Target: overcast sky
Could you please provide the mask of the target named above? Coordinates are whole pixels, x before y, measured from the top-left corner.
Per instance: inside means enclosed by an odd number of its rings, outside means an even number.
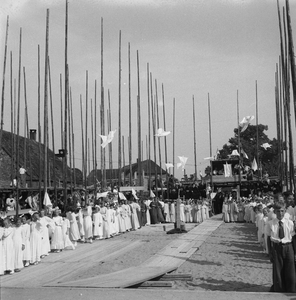
[[[137,158],[137,120],[136,116],[137,72],[136,53],[138,49],[140,58],[142,137],[144,144],[144,158],[146,159],[146,136],[148,132],[147,109],[147,62],[153,77],[157,81],[159,98],[161,98],[161,84],[164,88],[167,130],[173,131],[173,98],[176,98],[176,132],[175,159],[178,163],[178,156],[188,156],[186,174],[194,173],[193,115],[192,110],[192,97],[195,97],[196,119],[197,156],[198,171],[203,172],[208,163],[204,158],[210,155],[209,140],[208,93],[210,97],[212,126],[212,148],[214,153],[233,136],[233,131],[237,124],[236,99],[238,90],[240,119],[248,115],[255,115],[255,81],[258,81],[259,122],[270,127],[266,134],[271,138],[276,137],[275,126],[274,73],[279,54],[279,35],[276,0],[100,0],[69,0],[69,39],[68,58],[70,73],[70,82],[74,105],[75,155],[77,159],[77,166],[81,165],[80,93],[84,102],[86,97],[85,78],[87,69],[89,76],[89,107],[91,97],[94,102],[94,81],[98,80],[98,96],[100,89],[100,46],[101,17],[104,24],[104,81],[105,95],[109,89],[111,95],[112,129],[118,129],[118,87],[119,83],[118,58],[119,30],[122,34],[122,134],[125,138],[125,162],[128,163],[128,151],[127,147],[128,131],[128,42],[131,46],[131,51],[133,118],[132,136],[133,150],[133,163]],[[49,34],[49,49],[55,117],[56,149],[60,148],[60,112],[59,77],[64,75],[64,44],[65,0],[1,0],[1,37],[0,58],[3,64],[6,18],[9,14],[8,57],[6,71],[5,114],[4,129],[10,130],[10,51],[12,51],[13,69],[13,78],[18,78],[18,62],[19,32],[22,27],[22,65],[26,70],[27,94],[29,109],[29,128],[37,128],[37,50],[39,44],[41,51],[41,62],[42,102],[43,96],[46,11],[50,9]],[[296,3],[292,0],[290,4],[293,29],[294,43],[296,39]],[[173,134],[167,137],[168,149],[168,162],[172,162]],[[118,130],[113,143],[113,164],[117,165]],[[21,88],[21,111],[24,111],[23,78]],[[163,117],[161,112],[160,117],[160,127],[163,127]],[[176,169],[176,174],[180,179],[182,171]],[[161,163],[165,163],[163,150]],[[107,107],[107,95],[105,101]],[[91,131],[88,134],[91,139]]]

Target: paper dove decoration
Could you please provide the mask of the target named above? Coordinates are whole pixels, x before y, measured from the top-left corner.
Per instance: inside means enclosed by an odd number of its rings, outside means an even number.
[[[166,136],[170,134],[170,131],[165,131],[161,128],[160,128],[158,129],[157,130],[157,134],[155,136],[159,137],[163,137]]]
[[[175,166],[171,163],[167,163],[165,164],[166,166],[167,171],[169,168],[173,168]]]
[[[271,145],[269,143],[265,143],[260,146],[262,147],[266,150],[269,148],[271,148]]]
[[[137,201],[139,199],[136,194],[136,192],[133,188],[132,190],[132,194]]]
[[[237,150],[236,149],[232,151],[231,156],[239,156],[239,154]]]
[[[112,141],[114,137],[114,133],[115,135],[116,130],[112,131],[110,131],[108,135],[109,136],[99,135],[102,139],[102,142],[101,147],[104,148],[111,142],[112,142]]]
[[[188,158],[183,156],[178,156],[178,157],[180,161],[181,162],[177,163],[177,168],[182,167],[182,171],[184,171],[186,162],[187,162]]]
[[[255,117],[253,116],[246,116],[246,118],[245,116],[241,122],[240,123],[241,128],[242,126],[241,132],[244,132],[247,128],[250,123]]]
[[[97,198],[103,198],[107,197],[107,196],[109,192],[104,192],[102,193],[97,193]]]
[[[216,158],[212,157],[208,157],[204,158],[204,160],[214,160]]]
[[[252,163],[252,168],[254,171],[258,170],[258,167],[255,157]]]
[[[119,192],[119,199],[122,200],[127,200],[125,196],[122,192]]]
[[[44,198],[43,202],[44,206],[51,208],[52,207],[52,203],[49,196],[47,192],[45,192]]]
[[[243,156],[244,157],[247,159],[248,159],[248,155],[246,153],[243,149],[241,149],[241,153]]]
[[[150,197],[155,198],[155,195],[151,189],[150,192]]]

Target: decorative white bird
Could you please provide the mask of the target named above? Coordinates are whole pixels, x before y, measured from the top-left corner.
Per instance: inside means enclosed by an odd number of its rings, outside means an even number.
[[[242,126],[241,132],[244,132],[247,128],[250,123],[255,117],[253,116],[246,116],[246,118],[245,116],[241,122],[240,123],[241,128]]]
[[[167,163],[165,164],[167,171],[169,168],[173,168],[175,166],[171,163]]]
[[[170,131],[165,131],[161,128],[157,129],[157,134],[154,135],[158,137],[163,137],[169,135],[170,133]]]
[[[122,192],[117,193],[119,194],[119,199],[122,200],[127,200],[125,196]]]
[[[114,133],[115,135],[116,130],[112,131],[110,131],[108,135],[109,136],[99,135],[102,139],[102,142],[101,147],[104,148],[111,142],[112,142],[112,141],[114,137]]]
[[[184,171],[186,163],[188,159],[187,157],[182,156],[178,156],[178,157],[180,161],[181,162],[177,163],[177,168],[182,167],[182,171]]]
[[[239,154],[237,150],[236,149],[232,151],[231,156],[239,156]]]
[[[136,194],[136,192],[133,188],[132,190],[132,194],[137,201],[139,199]]]
[[[269,143],[265,143],[260,146],[262,147],[266,150],[269,148],[271,148],[271,145]]]
[[[241,149],[241,153],[243,156],[244,157],[247,159],[248,159],[248,155],[246,153],[243,149]]]
[[[214,160],[216,158],[212,157],[208,157],[204,158],[204,160]]]
[[[97,198],[106,198],[109,192],[104,192],[102,193],[97,193]]]

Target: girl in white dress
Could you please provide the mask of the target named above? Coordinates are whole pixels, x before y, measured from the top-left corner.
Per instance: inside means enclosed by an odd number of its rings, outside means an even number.
[[[77,209],[77,213],[78,225],[80,236],[81,238],[80,239],[83,243],[84,241],[84,237],[85,233],[84,229],[83,216],[81,207],[78,207]]]
[[[180,221],[184,222],[186,221],[185,216],[185,205],[181,199],[180,208]]]
[[[74,245],[70,240],[69,236],[70,222],[67,218],[63,218],[63,223],[62,228],[64,243],[64,249],[69,250],[75,250],[75,246]]]
[[[90,241],[88,242],[92,243],[93,234],[92,229],[92,207],[88,205],[87,207],[83,209],[83,217],[84,215],[83,223],[85,234],[85,242]]]
[[[72,208],[69,208],[67,214],[66,213],[67,219],[68,219],[70,223],[69,236],[70,240],[73,242],[75,247],[77,246],[77,241],[80,240],[80,236],[78,224],[76,219],[77,215],[73,210]]]
[[[64,240],[62,228],[63,222],[63,218],[59,215],[60,213],[60,211],[56,209],[56,210],[53,211],[53,219],[55,226],[51,242],[51,250],[54,252],[58,253],[62,250],[64,249]]]
[[[103,238],[110,238],[110,233],[109,224],[107,220],[107,207],[103,205],[105,204],[103,202],[100,209],[100,212],[102,216],[103,224],[102,222],[103,232]]]
[[[4,259],[3,242],[4,230],[3,225],[3,221],[4,220],[0,219],[0,276],[4,275]]]
[[[169,223],[170,222],[171,222],[170,216],[169,203],[166,199],[164,202],[164,206],[165,222]]]
[[[9,218],[5,218],[7,219],[4,219],[4,228],[3,241],[4,271],[5,271],[9,274],[13,274],[14,272],[14,261],[15,257],[14,250],[14,245],[13,241],[14,229],[11,225],[11,222]]]
[[[25,247],[23,251],[23,263],[25,267],[28,267],[30,263],[31,256],[30,237],[30,225],[28,224],[26,216],[24,214],[21,219],[22,223],[22,227],[24,242]]]
[[[40,223],[42,224],[41,231],[42,239],[41,254],[41,258],[43,258],[46,256],[48,256],[51,249],[50,248],[49,232],[48,230],[49,224],[53,220],[45,216],[45,212],[46,211],[42,210],[39,212],[40,216]]]
[[[104,238],[103,237],[103,229],[102,225],[103,221],[102,216],[100,212],[100,208],[97,204],[95,207],[95,211],[93,215],[93,233],[94,237],[96,240]]]
[[[30,224],[30,249],[31,255],[30,264],[35,265],[36,265],[40,262],[41,258],[42,237],[41,233],[42,229],[42,225],[39,219],[39,213],[35,212],[32,216],[32,220]]]
[[[15,223],[14,233],[13,237],[14,247],[15,256],[14,263],[14,271],[17,272],[18,272],[24,267],[23,262],[23,251],[25,248],[25,246],[23,232],[21,225],[21,220],[22,219],[18,218]]]
[[[122,208],[122,204],[120,201],[118,209],[118,217],[119,227],[119,231],[120,233],[124,233],[126,232],[125,221],[125,211],[123,207]]]
[[[147,208],[146,213],[146,217],[147,221],[146,225],[151,225],[151,223],[150,212],[149,212],[151,200],[147,200],[146,199],[145,204]]]
[[[171,222],[175,223],[175,217],[176,213],[175,206],[175,201],[172,201],[170,204],[170,218]]]

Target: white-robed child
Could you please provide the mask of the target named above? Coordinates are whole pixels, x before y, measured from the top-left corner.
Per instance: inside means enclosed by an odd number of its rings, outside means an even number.
[[[50,246],[49,233],[48,227],[50,227],[50,223],[52,222],[52,219],[46,216],[45,217],[45,212],[44,210],[40,210],[39,214],[40,216],[40,221],[42,225],[41,230],[42,239],[41,254],[41,258],[45,258],[44,257],[49,255],[49,253],[51,250]]]
[[[14,259],[14,271],[19,273],[24,266],[23,261],[23,252],[25,248],[24,234],[22,228],[21,224],[22,226],[21,218],[17,218],[15,222],[14,233],[13,237],[14,249],[15,258]]]
[[[79,205],[77,208],[77,220],[80,236],[80,241],[83,242],[84,242],[85,231],[84,230],[83,216],[82,209]]]
[[[70,222],[65,216],[63,219],[63,221],[62,228],[64,244],[64,249],[67,250],[75,250],[75,246],[74,245],[70,240],[69,236]]]
[[[85,243],[89,242],[90,243],[94,242],[93,241],[92,221],[92,207],[89,205],[87,205],[82,211],[84,216],[83,223],[85,234]]]
[[[30,226],[25,215],[24,214],[21,218],[22,225],[21,225],[23,233],[24,243],[25,247],[22,253],[23,253],[23,258],[22,258],[24,266],[24,267],[28,267],[30,263],[31,256],[30,237]]]
[[[32,219],[30,225],[30,250],[31,254],[30,263],[32,265],[36,265],[41,261],[41,257],[42,237],[41,233],[42,229],[42,225],[40,221],[40,217],[38,212],[36,212],[32,215]]]
[[[64,240],[62,227],[63,225],[63,219],[60,215],[60,213],[59,209],[55,209],[53,212],[53,218],[52,218],[55,225],[55,226],[51,242],[51,248],[52,252],[54,252],[58,253],[64,249]]]
[[[70,241],[74,244],[75,248],[77,245],[77,241],[80,240],[80,234],[78,225],[77,220],[77,215],[72,207],[69,207],[67,212],[66,215],[66,216],[70,223],[69,235]]]
[[[14,259],[15,261],[14,246],[13,237],[14,233],[14,229],[9,218],[5,218],[7,219],[4,219],[4,227],[3,242],[4,270],[6,273],[11,275],[14,274]]]
[[[0,218],[0,276],[4,275],[4,259],[3,242],[4,230],[3,223],[3,219]]]
[[[100,214],[100,209],[99,205],[95,205],[95,209],[93,215],[93,235],[95,240],[103,239],[103,224],[102,226],[103,221],[101,213]]]

